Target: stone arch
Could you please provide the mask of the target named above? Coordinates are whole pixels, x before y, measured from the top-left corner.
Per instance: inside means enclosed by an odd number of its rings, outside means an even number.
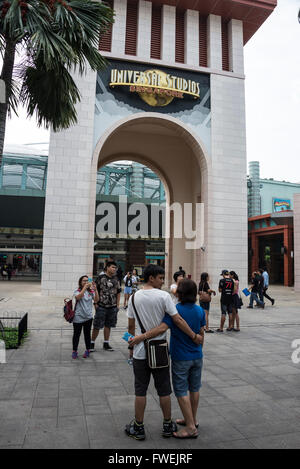
[[[142,143],[136,145],[127,137],[125,148],[120,144],[126,133],[135,132],[135,139],[138,139],[139,132],[145,134],[161,136],[160,142],[165,142],[173,136],[178,142],[182,141],[182,148],[185,153],[183,158],[189,155],[187,159],[194,168],[194,172],[198,174],[199,180],[193,175],[195,189],[190,189],[189,202],[205,202],[205,217],[207,221],[208,181],[210,159],[204,145],[190,128],[177,119],[158,113],[139,113],[120,120],[114,124],[103,133],[96,145],[93,153],[91,173],[92,177],[91,196],[95,201],[96,185],[96,176],[98,168],[110,162],[125,159],[136,161],[143,164],[153,170],[159,176],[163,183],[166,191],[167,201],[171,204],[176,201],[176,192],[180,183],[180,177],[172,179],[162,155],[153,158],[153,149],[151,154],[146,147],[143,152]],[[177,268],[174,253],[180,251],[180,247],[175,249],[175,241],[172,237],[174,229],[173,214],[171,213],[170,219],[165,221],[170,224],[170,240],[166,242],[166,271],[167,283],[172,279],[172,271]],[[201,270],[206,269],[206,253],[197,249],[197,253],[189,254],[190,258],[188,271],[196,280],[199,276]],[[94,206],[90,217],[94,217]],[[184,202],[183,196],[179,202]],[[179,164],[178,160],[173,164]],[[207,234],[207,226],[204,230]]]

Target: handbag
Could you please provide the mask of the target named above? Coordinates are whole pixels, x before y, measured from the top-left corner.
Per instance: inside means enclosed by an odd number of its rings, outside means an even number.
[[[202,291],[199,292],[199,296],[200,302],[202,302],[207,303],[211,301],[211,296],[208,292]]]
[[[156,369],[165,368],[169,367],[169,356],[168,343],[166,339],[152,339],[150,340],[146,340],[144,341],[146,352],[146,357],[148,365],[151,369]],[[141,332],[144,334],[146,331],[140,319],[135,306],[134,299],[134,295],[132,295],[132,304],[137,318],[140,326]]]
[[[72,323],[75,315],[75,313],[77,302],[76,300],[75,306],[73,309],[73,299],[65,298],[64,301],[65,304],[63,308],[64,317],[67,322]]]

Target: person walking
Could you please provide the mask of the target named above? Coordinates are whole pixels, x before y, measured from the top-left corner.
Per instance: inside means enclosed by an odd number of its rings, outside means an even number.
[[[140,281],[140,277],[138,276],[137,271],[136,269],[133,269],[132,276],[133,285],[132,286],[132,293],[135,293],[139,288],[138,286]]]
[[[210,289],[209,283],[209,275],[207,272],[203,272],[201,275],[200,281],[198,289],[199,299],[199,303],[205,312],[206,319],[206,323],[205,332],[208,333],[214,333],[214,331],[213,330],[209,328],[209,314],[211,298],[212,293],[215,297],[216,293],[214,290]]]
[[[75,309],[75,313],[73,321],[73,346],[72,359],[78,359],[78,346],[82,330],[83,328],[86,349],[83,358],[88,358],[90,353],[91,339],[91,331],[93,316],[93,304],[99,300],[96,284],[88,282],[88,276],[85,275],[79,278],[78,287],[74,293],[76,302]]]
[[[219,283],[219,291],[221,294],[221,298],[220,302],[221,306],[221,315],[220,328],[216,331],[223,334],[223,330],[226,318],[227,313],[229,318],[229,323],[227,331],[233,331],[232,315],[233,295],[235,292],[235,285],[232,279],[229,274],[228,270],[223,270],[221,274],[223,278]]]
[[[109,341],[111,328],[115,328],[117,323],[117,317],[119,309],[121,288],[116,274],[117,266],[115,261],[108,261],[104,269],[104,273],[99,276],[96,281],[97,290],[99,295],[99,298],[93,323],[91,346],[90,352],[94,352],[96,339],[98,336],[100,329],[104,329],[104,336],[103,349],[107,351],[114,351],[113,347],[110,346]]]
[[[12,274],[13,269],[11,264],[8,264],[7,268],[7,272],[8,280],[9,281],[11,280]]]
[[[182,271],[178,271],[174,273],[173,278],[175,283],[173,283],[170,287],[170,293],[172,300],[175,305],[178,303],[178,298],[176,295],[177,290],[179,282],[184,278]]]
[[[265,306],[264,302],[260,300],[258,296],[259,294],[260,289],[261,277],[259,272],[255,271],[252,275],[251,283],[252,285],[249,290],[251,291],[249,306],[248,304],[247,308],[249,309],[253,309],[253,303],[255,300],[258,307],[264,308]]]
[[[239,280],[238,275],[234,272],[236,271],[230,271],[230,276],[233,280],[235,284],[235,292],[233,295],[232,316],[232,323],[233,331],[238,332],[240,332],[240,320],[238,312],[239,309],[241,309],[242,303],[239,292]],[[234,327],[236,322],[236,328]]]
[[[202,348],[204,339],[205,313],[202,307],[195,304],[197,299],[197,286],[195,282],[189,279],[183,279],[178,286],[177,291],[179,302],[176,306],[177,311],[195,333],[199,333],[202,339],[201,343],[197,345],[179,328],[175,324],[173,320],[166,314],[161,325],[147,332],[147,338],[153,338],[165,332],[169,327],[171,331],[170,352],[172,360],[172,378],[173,388],[182,412],[183,418],[175,420],[177,424],[185,427],[179,431],[173,433],[173,436],[180,439],[195,438],[198,436],[198,430],[197,413],[199,401],[199,392],[201,385],[201,377],[203,361],[203,357]],[[131,344],[137,344],[144,340],[144,334],[134,337]]]
[[[260,292],[260,300],[263,301],[263,297],[265,297],[272,303],[272,307],[274,305],[275,301],[276,300],[272,298],[266,293],[268,289],[269,285],[269,275],[266,269],[259,269],[259,271],[262,277],[262,288]]]
[[[124,309],[127,309],[128,305],[129,297],[131,296],[132,292],[133,281],[132,274],[131,272],[127,272],[127,274],[124,278],[125,287],[124,290]]]
[[[128,332],[135,336],[136,316],[137,313],[143,326],[146,331],[143,335],[142,339],[138,344],[134,345],[133,360],[133,368],[135,380],[135,418],[125,427],[125,431],[128,436],[138,440],[145,440],[144,420],[144,416],[146,405],[146,396],[151,376],[153,376],[156,390],[158,395],[164,419],[163,421],[162,436],[170,438],[177,429],[177,424],[171,419],[171,389],[169,367],[159,368],[153,369],[149,367],[146,355],[144,340],[148,339],[148,331],[160,325],[166,314],[170,316],[176,325],[182,330],[196,343],[201,343],[203,339],[202,336],[193,331],[179,314],[168,292],[161,290],[164,280],[164,269],[161,267],[150,263],[145,269],[144,274],[145,286],[130,298],[127,312],[128,320]],[[157,339],[166,339],[166,331],[157,337]],[[138,335],[141,335],[141,329],[138,319],[137,324]]]

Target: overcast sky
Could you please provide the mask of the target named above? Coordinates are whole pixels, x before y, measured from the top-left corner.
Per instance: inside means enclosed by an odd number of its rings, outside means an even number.
[[[298,22],[297,15],[300,5],[300,0],[278,0],[278,6],[272,14],[245,47],[246,101],[247,136],[247,147],[248,161],[256,160],[260,161],[261,177],[300,182],[300,26]],[[42,129],[38,129],[35,124],[35,120],[26,119],[26,113],[20,109],[19,118],[14,117],[7,125],[5,143],[10,144],[17,144],[49,141],[49,131]]]

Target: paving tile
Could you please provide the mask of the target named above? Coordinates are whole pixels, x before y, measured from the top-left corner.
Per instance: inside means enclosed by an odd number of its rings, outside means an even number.
[[[9,445],[22,445],[24,440],[27,428],[27,419],[19,417],[19,418],[14,417],[10,418],[1,419],[0,430],[0,447],[5,447]]]
[[[79,398],[76,397],[72,398],[60,398],[59,401],[59,411],[58,415],[61,417],[66,416],[75,416],[84,415],[84,407],[82,398]]]
[[[296,432],[294,433],[288,433],[276,435],[265,437],[256,438],[252,438],[249,440],[256,448],[261,449],[300,449],[300,432]]]

